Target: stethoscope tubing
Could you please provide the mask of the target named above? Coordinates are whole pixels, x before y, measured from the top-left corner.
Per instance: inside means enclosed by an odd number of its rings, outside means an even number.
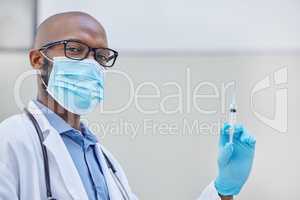
[[[45,180],[47,195],[47,200],[57,200],[52,196],[51,183],[48,157],[46,148],[43,143],[44,139],[42,131],[38,123],[34,117],[27,108],[24,108],[25,113],[33,124],[35,128],[38,135],[42,150],[43,161],[44,167],[45,176]],[[110,172],[113,179],[117,186],[124,200],[130,200],[130,197],[125,187],[122,183],[122,182],[117,175],[116,176],[117,171],[110,160],[104,152],[102,151],[103,154]]]

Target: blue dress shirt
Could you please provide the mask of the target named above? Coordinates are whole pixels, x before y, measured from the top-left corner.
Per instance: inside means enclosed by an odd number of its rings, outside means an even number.
[[[37,101],[34,101],[42,111],[51,125],[56,129],[61,136],[70,154],[80,176],[83,184],[87,193],[89,200],[109,200],[108,190],[105,179],[103,175],[99,160],[96,155],[96,147],[97,139],[83,123],[80,124],[81,132],[73,128],[59,116],[41,103]]]

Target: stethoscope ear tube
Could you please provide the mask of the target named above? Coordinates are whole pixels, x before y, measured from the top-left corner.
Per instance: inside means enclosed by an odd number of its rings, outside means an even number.
[[[44,167],[45,179],[47,194],[47,199],[50,200],[54,200],[56,199],[52,197],[51,183],[50,176],[49,165],[48,160],[48,156],[46,148],[43,143],[44,139],[44,137],[41,129],[38,123],[34,117],[27,109],[28,108],[24,108],[24,110],[26,114],[30,120],[33,124],[35,128],[38,135],[39,140],[41,145],[43,157]]]

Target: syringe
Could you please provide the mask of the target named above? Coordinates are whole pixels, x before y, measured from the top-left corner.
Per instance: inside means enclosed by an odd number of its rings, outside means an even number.
[[[237,112],[236,97],[236,93],[235,90],[232,96],[231,101],[229,108],[229,114],[228,119],[229,117],[228,121],[230,128],[229,126],[229,131],[230,143],[233,143],[233,139],[235,126],[237,122]]]

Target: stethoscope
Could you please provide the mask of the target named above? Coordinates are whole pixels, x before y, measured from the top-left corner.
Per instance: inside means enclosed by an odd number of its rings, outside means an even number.
[[[44,167],[45,179],[46,188],[47,196],[47,200],[58,200],[52,196],[51,184],[49,167],[48,156],[46,148],[43,143],[44,139],[44,137],[41,129],[38,123],[32,114],[25,108],[24,109],[25,113],[33,124],[36,130],[41,145],[43,158]],[[117,171],[106,154],[102,151],[103,154],[110,172],[124,200],[130,200],[129,194],[128,193],[118,176],[116,175]]]

